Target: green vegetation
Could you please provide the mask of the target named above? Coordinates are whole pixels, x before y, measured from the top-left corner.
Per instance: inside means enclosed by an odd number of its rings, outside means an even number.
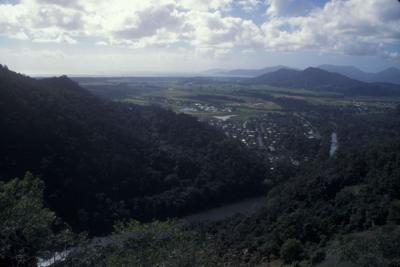
[[[300,100],[315,105],[327,105],[335,108],[352,110],[356,112],[379,112],[392,109],[400,100],[399,96],[387,95],[368,96],[356,94],[347,94],[337,91],[294,88],[290,86],[282,87],[275,87],[264,84],[250,83],[248,79],[232,78],[140,78],[102,79],[98,78],[99,82],[93,82],[91,78],[81,78],[77,80],[86,88],[95,94],[115,100],[143,105],[159,105],[179,113],[185,112],[205,120],[216,115],[228,115],[232,114],[239,115],[243,121],[266,112],[287,111],[277,99],[288,98]],[[195,108],[196,103],[215,107],[217,111],[196,110],[191,112],[181,111],[187,108]],[[230,112],[223,111],[225,108],[231,108]],[[268,94],[269,98],[265,98]]]
[[[43,199],[44,183],[30,173],[26,173],[23,179],[13,179],[6,183],[0,181],[0,266],[36,266],[37,258],[51,254],[57,251],[67,249],[74,241],[74,235],[59,220],[54,213],[44,207]]]
[[[77,232],[88,230],[92,234],[103,234],[110,232],[115,221],[131,218],[143,221],[181,216],[228,202],[259,194],[268,189],[263,186],[263,182],[269,175],[268,170],[261,157],[236,141],[226,138],[222,132],[188,115],[180,114],[154,106],[141,106],[104,100],[93,95],[66,77],[37,80],[0,68],[0,148],[0,180],[6,181],[11,177],[18,177],[28,170],[42,178],[46,185],[45,199],[49,206]]]
[[[354,234],[347,236],[341,240],[341,256],[343,260],[351,263],[357,266],[369,266],[384,267],[399,266],[400,262],[400,226],[388,225],[390,226],[381,227],[372,231]]]
[[[358,254],[347,254],[340,259],[345,262],[352,262],[359,266],[392,266],[397,261],[399,251],[397,243],[387,238],[391,235],[397,236],[397,227],[385,227],[398,223],[398,202],[400,198],[400,141],[397,133],[400,129],[400,119],[396,113],[392,111],[385,114],[363,115],[346,115],[340,119],[338,129],[341,147],[335,156],[329,159],[318,158],[300,174],[275,187],[269,192],[264,209],[250,217],[239,217],[229,221],[212,225],[210,229],[217,229],[218,247],[241,262],[250,258],[254,264],[271,260],[281,255],[286,262],[302,259],[302,266],[321,260],[323,251],[328,251],[327,260],[331,260],[330,255],[329,242],[344,237],[357,237],[361,233],[360,237],[366,237],[354,242],[347,238],[342,239],[342,246],[348,246],[350,251],[360,249]],[[304,256],[292,258],[285,253],[292,247],[300,247],[300,241],[304,249]],[[383,236],[380,241],[366,242],[369,231],[376,232],[376,236]],[[380,261],[374,265],[365,265],[369,257]],[[243,256],[240,251],[248,250],[250,255]],[[321,251],[321,255],[315,255],[314,251]],[[365,248],[360,247],[362,243],[367,243]],[[366,259],[362,256],[365,249]],[[383,230],[387,233],[381,235]]]
[[[288,263],[290,264],[296,261],[300,261],[302,259],[303,255],[303,249],[302,245],[300,241],[295,239],[288,239],[282,246],[280,250],[280,257],[285,261],[283,262]]]
[[[69,255],[65,262],[66,265],[77,266],[160,266],[171,267],[180,266],[184,267],[209,266],[217,266],[217,258],[214,250],[210,242],[204,237],[180,223],[172,221],[161,222],[157,221],[146,224],[142,224],[136,221],[131,221],[127,223],[119,223],[115,227],[113,235],[115,238],[110,242],[101,243],[96,245],[90,244],[81,247]]]
[[[102,99],[93,95],[66,77],[37,80],[0,68],[0,200],[0,266],[34,266],[40,258],[51,258],[57,252],[67,256],[54,265],[61,266],[252,266],[271,264],[306,266],[398,266],[400,261],[399,229],[400,217],[400,108],[397,98],[351,95],[338,91],[326,93],[323,89],[309,92],[292,88],[281,90],[260,84],[246,84],[243,80],[196,78],[116,78],[80,79],[92,92],[109,99]],[[263,194],[265,200],[256,212],[215,221],[189,224],[183,220],[185,215],[244,198]],[[93,236],[110,234],[114,225],[114,230],[111,236],[84,240],[75,234],[87,229]],[[337,136],[338,149],[330,155],[331,136]],[[9,179],[22,176],[28,169],[42,180],[27,173],[24,179]],[[174,113],[190,113],[199,117]],[[74,235],[63,221],[72,227]]]

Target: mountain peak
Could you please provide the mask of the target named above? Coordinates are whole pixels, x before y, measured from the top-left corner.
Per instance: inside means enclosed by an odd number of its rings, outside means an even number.
[[[7,65],[0,64],[0,73],[5,74],[19,74],[11,70],[7,67]]]
[[[359,86],[361,82],[349,78],[345,76],[327,71],[317,68],[313,67],[309,67],[302,71],[293,70],[287,69],[283,69],[257,77],[253,81],[257,83],[264,83],[272,86],[292,88],[300,88],[312,90],[333,90],[344,91],[348,88]]]
[[[50,86],[65,89],[78,90],[82,90],[82,89],[77,82],[74,81],[67,76],[65,75],[61,75],[63,76],[56,77],[46,78],[39,80],[43,83]]]
[[[400,70],[398,68],[394,67],[391,67],[387,68],[380,72],[381,73],[393,74],[391,73],[395,74],[400,74]]]
[[[354,66],[350,65],[334,65],[328,64],[324,64],[317,67],[324,70],[335,69],[342,69],[354,71],[361,71],[361,70]]]
[[[331,65],[326,64],[324,65],[320,65],[319,68],[331,72],[337,73],[353,79],[359,80],[365,82],[382,82],[400,84],[400,70],[395,67],[390,67],[380,72],[374,73],[365,72],[353,66],[349,66]]]
[[[319,68],[313,67],[309,67],[305,69],[302,71],[306,73],[308,72],[309,73],[319,73],[328,72]]]
[[[272,73],[279,73],[294,72],[299,72],[296,70],[285,68],[281,68],[277,69],[277,70],[273,72],[269,72]],[[268,74],[270,73],[265,73]]]

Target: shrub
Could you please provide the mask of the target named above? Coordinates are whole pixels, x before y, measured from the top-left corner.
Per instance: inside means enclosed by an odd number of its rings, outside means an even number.
[[[319,263],[320,263],[325,260],[326,254],[324,250],[318,249],[320,250],[315,251],[312,255],[311,258],[311,262],[313,266]]]
[[[281,257],[286,263],[290,263],[301,260],[303,256],[303,247],[300,241],[295,239],[288,239],[282,246],[280,252]]]

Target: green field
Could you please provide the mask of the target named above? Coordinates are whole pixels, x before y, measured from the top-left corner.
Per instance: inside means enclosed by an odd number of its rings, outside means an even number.
[[[362,113],[369,112],[380,112],[395,107],[400,101],[399,97],[350,97],[338,93],[289,88],[280,88],[263,85],[246,85],[236,79],[222,78],[171,78],[167,77],[161,78],[96,78],[79,80],[80,84],[96,94],[119,101],[143,105],[158,105],[173,110],[178,113],[182,112],[202,118],[230,115],[236,115],[236,119],[245,119],[262,114],[273,112],[286,112],[287,108],[274,99],[289,99],[303,101],[308,104],[326,106],[342,109],[347,109]]]

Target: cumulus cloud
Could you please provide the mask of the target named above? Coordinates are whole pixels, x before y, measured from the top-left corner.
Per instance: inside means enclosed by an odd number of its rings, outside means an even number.
[[[308,0],[266,0],[267,4],[267,10],[266,12],[268,16],[273,17],[283,16],[287,17],[292,16],[296,16],[303,15],[309,12],[314,6],[312,2]]]
[[[44,4],[57,5],[63,7],[73,7],[71,8],[81,7],[79,3],[79,0],[38,0],[36,1],[40,4]]]
[[[291,2],[291,0],[286,0],[280,1],[270,0],[270,5],[267,12],[271,17],[262,26],[265,37],[265,45],[268,49],[285,51],[308,50],[315,50],[325,52],[336,52],[353,55],[380,55],[391,54],[390,51],[385,51],[385,46],[400,44],[400,4],[394,0],[351,0],[347,1],[339,0],[333,0],[327,3],[321,8],[315,8],[306,15],[298,16],[287,16],[287,12],[281,13]]]
[[[255,10],[258,6],[262,4],[262,1],[260,0],[239,0],[238,3],[241,8],[246,12],[251,12]]]
[[[0,5],[0,34],[19,39],[28,39],[39,42],[58,42],[77,43],[73,36],[77,36],[84,26],[83,16],[80,11],[69,9],[55,5],[41,5],[32,0],[25,0],[15,5],[8,4]]]
[[[221,10],[228,9],[233,2],[233,0],[177,0],[177,5],[186,9],[191,10],[199,10],[203,11],[212,10]]]
[[[400,5],[397,0],[331,0],[321,7],[311,5],[311,1],[299,0],[115,0],[22,0],[16,4],[0,4],[0,35],[18,39],[36,42],[62,42],[72,44],[78,43],[83,39],[93,39],[93,44],[138,48],[151,47],[168,47],[173,45],[212,56],[224,56],[236,48],[246,51],[263,48],[270,51],[297,51],[310,50],[322,52],[331,52],[355,55],[376,55],[393,59],[399,59],[398,51],[387,49],[400,44]],[[238,6],[248,13],[260,8],[265,10],[265,22],[260,24],[231,12],[232,8]]]
[[[249,46],[251,47],[257,44],[257,42],[261,43],[262,39],[261,32],[258,26],[249,20],[244,20],[240,18],[228,17],[224,17],[218,12],[213,13],[196,13],[190,15],[190,20],[192,25],[197,25],[194,29],[192,44],[202,46],[213,46],[220,47],[222,46],[226,48],[236,46]]]
[[[134,18],[130,17],[126,18],[122,29],[116,29],[113,33],[117,38],[133,40],[139,39],[143,37],[155,35],[160,29],[166,29],[167,31],[176,32],[181,29],[184,25],[184,20],[183,16],[174,10],[175,7],[171,4],[163,6],[151,7],[142,10],[137,12]]]

